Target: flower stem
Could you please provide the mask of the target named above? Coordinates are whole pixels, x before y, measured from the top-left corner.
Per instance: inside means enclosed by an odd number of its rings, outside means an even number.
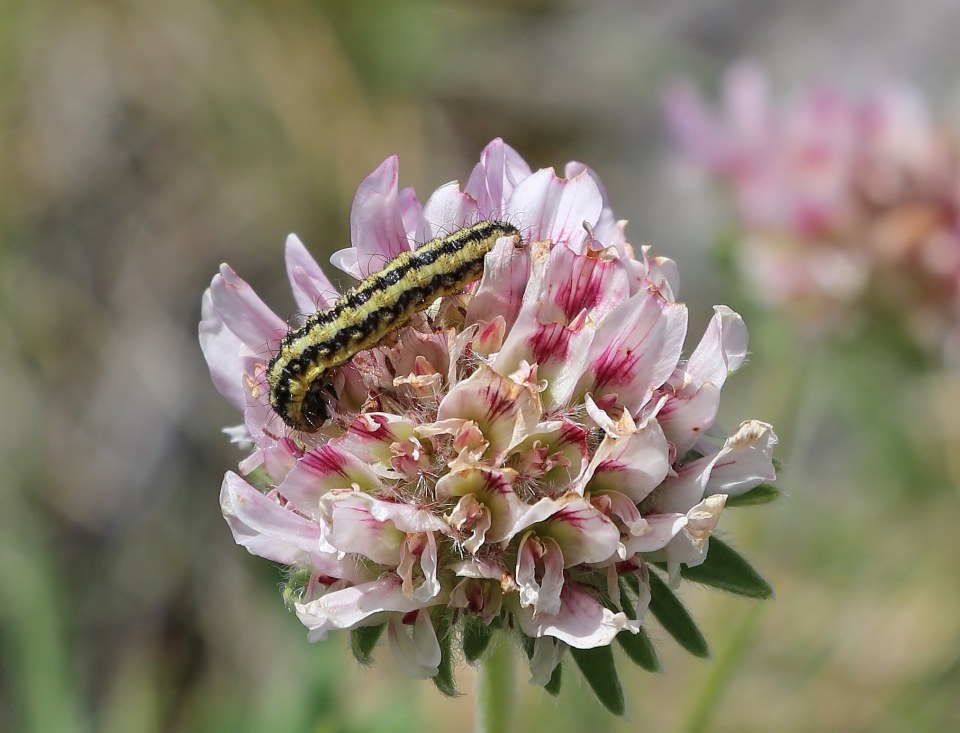
[[[481,663],[477,679],[476,710],[475,733],[513,733],[515,722],[516,692],[514,676],[513,651],[510,641],[501,634],[495,634]]]

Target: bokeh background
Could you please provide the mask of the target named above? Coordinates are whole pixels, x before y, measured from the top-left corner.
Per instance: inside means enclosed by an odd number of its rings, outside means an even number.
[[[777,88],[828,80],[857,87],[890,74],[917,84],[944,118],[959,119],[956,43],[960,6],[953,2],[722,0],[695,3],[568,0],[361,0],[354,2],[219,0],[0,0],[0,373],[6,386],[0,421],[0,731],[466,731],[472,718],[472,698],[443,699],[430,684],[403,679],[385,648],[373,670],[359,670],[343,637],[312,646],[279,597],[279,569],[235,546],[216,502],[222,474],[240,458],[220,429],[237,419],[212,387],[195,338],[201,294],[221,261],[228,261],[283,315],[294,313],[281,264],[284,235],[296,231],[321,261],[348,242],[350,201],[360,179],[391,153],[400,154],[402,183],[424,192],[468,173],[484,143],[501,135],[536,168],[581,159],[598,170],[633,239],[677,260],[696,336],[719,302],[743,311],[753,335],[751,361],[726,388],[722,415],[730,425],[751,416],[773,422],[781,437],[783,499],[768,507],[727,512],[720,528],[777,588],[777,599],[762,604],[688,587],[683,594],[713,645],[713,661],[694,660],[654,627],[665,671],[656,676],[625,671],[627,720],[608,717],[571,667],[559,700],[521,682],[524,731],[942,731],[960,728],[960,541],[956,479],[960,390],[950,372],[892,362],[868,344],[809,345],[777,314],[758,310],[711,258],[711,205],[678,184],[657,110],[664,85],[686,77],[711,90],[729,63],[748,57],[767,67]],[[473,673],[461,667],[460,686],[469,693]]]

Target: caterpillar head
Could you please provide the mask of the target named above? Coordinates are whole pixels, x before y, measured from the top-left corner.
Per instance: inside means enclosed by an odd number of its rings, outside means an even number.
[[[327,372],[322,371],[307,378],[300,368],[301,364],[295,361],[283,367],[272,368],[268,371],[270,386],[270,402],[274,410],[289,427],[304,432],[317,432],[331,415],[331,404],[337,397],[334,385]]]

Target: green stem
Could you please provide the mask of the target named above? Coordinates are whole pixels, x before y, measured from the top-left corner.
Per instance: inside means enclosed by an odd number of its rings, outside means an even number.
[[[514,676],[513,649],[505,635],[499,633],[494,636],[481,662],[477,678],[476,711],[475,733],[512,733],[515,725],[516,689]]]

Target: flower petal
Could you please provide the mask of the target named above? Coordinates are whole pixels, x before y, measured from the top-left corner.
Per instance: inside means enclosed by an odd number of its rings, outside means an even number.
[[[660,550],[673,540],[689,522],[686,514],[674,513],[663,513],[661,514],[648,514],[643,517],[646,527],[644,532],[631,535],[623,540],[626,556],[630,557],[637,553],[648,553]]]
[[[586,649],[609,645],[620,631],[627,630],[637,634],[640,625],[628,619],[623,612],[614,612],[606,608],[574,583],[567,582],[562,589],[560,611],[554,615],[540,614],[535,617],[530,608],[518,608],[515,615],[523,632],[527,635],[535,638],[550,636],[576,648]]]
[[[298,619],[310,630],[309,641],[321,641],[331,630],[350,629],[375,623],[381,613],[388,612],[406,613],[444,602],[440,596],[426,603],[412,599],[403,593],[400,578],[388,576],[330,592],[310,602],[294,604]]]
[[[548,383],[542,398],[547,409],[567,403],[584,369],[594,331],[587,324],[600,321],[629,295],[629,286],[625,269],[615,260],[601,260],[596,253],[579,255],[565,245],[553,247],[546,259],[541,249],[534,252],[534,272],[527,286],[522,308],[495,362],[495,367],[502,372],[511,371],[524,361],[537,365],[538,375]]]
[[[515,473],[506,469],[497,470],[487,468],[478,464],[450,471],[439,479],[435,489],[438,499],[473,496],[489,513],[490,526],[484,533],[487,542],[498,543],[510,539],[513,535],[513,529],[523,514],[526,508],[514,491],[513,484]]]
[[[707,555],[709,538],[717,526],[727,497],[721,494],[709,497],[690,509],[686,514],[687,521],[682,530],[660,551],[654,557],[666,559],[671,582],[676,582],[679,578],[679,569],[681,564],[691,567],[702,564]]]
[[[649,419],[634,431],[620,436],[606,435],[594,454],[592,461],[583,478],[588,479],[585,490],[594,493],[606,491],[617,491],[627,495],[635,502],[639,503],[663,481],[670,471],[670,448],[657,420]]]
[[[531,507],[514,528],[513,536],[527,528],[533,527],[539,536],[556,539],[563,553],[564,568],[583,563],[600,563],[612,557],[618,550],[620,535],[614,523],[589,502],[577,495],[571,493],[557,499],[543,498]]]
[[[770,424],[754,420],[743,422],[735,434],[729,437],[713,462],[705,490],[706,494],[722,493],[731,496],[742,494],[754,488],[765,481],[776,480],[776,472],[773,465],[772,452],[778,440]]]
[[[223,479],[220,497],[221,510],[238,544],[246,548],[253,554],[284,564],[290,565],[307,562],[310,556],[318,551],[321,534],[319,525],[282,506],[274,500],[270,499],[233,472],[227,472]]]
[[[517,213],[519,221],[517,225],[527,241],[549,240],[555,243],[564,243],[578,252],[587,236],[582,224],[592,225],[596,223],[603,208],[602,196],[594,180],[585,172],[572,179],[564,179],[557,176],[552,168],[539,170],[520,182],[511,195],[508,204],[508,209]]]
[[[310,314],[317,310],[331,307],[338,297],[338,292],[295,233],[287,236],[285,247],[285,257],[287,273],[298,308],[304,313]]]
[[[534,651],[529,664],[531,675],[530,683],[545,687],[551,681],[554,670],[560,662],[567,645],[552,637],[541,636],[535,640]]]
[[[239,356],[243,347],[241,340],[229,329],[214,305],[210,288],[203,293],[199,337],[200,345],[215,387],[235,409],[242,412],[246,399],[243,384],[243,371],[241,367]]]
[[[683,304],[670,303],[656,292],[647,291],[636,294],[616,308],[600,325],[590,348],[586,369],[574,394],[592,393],[594,398],[613,393],[617,394],[620,403],[630,412],[636,413],[648,398],[651,391],[661,385],[673,372],[678,362],[686,330],[687,310]]]
[[[417,614],[412,637],[406,631],[406,626],[398,615],[392,616],[388,624],[388,639],[394,658],[405,673],[416,679],[429,679],[438,675],[442,654],[440,646],[428,612],[420,610]]]
[[[423,208],[422,219],[416,233],[416,241],[423,242],[439,237],[443,237],[478,220],[478,206],[476,201],[468,194],[461,191],[458,183],[454,181],[442,186],[433,192]]]
[[[268,354],[275,350],[288,330],[287,325],[268,308],[247,283],[240,278],[228,265],[222,264],[218,275],[213,278],[209,289],[212,305],[228,329],[254,354]]]
[[[726,306],[714,306],[715,314],[711,320],[700,343],[691,355],[685,368],[693,376],[703,382],[709,382],[721,387],[730,373],[739,369],[746,357],[748,350],[748,334],[741,316]]]
[[[541,613],[553,615],[560,611],[560,593],[564,583],[564,557],[557,542],[549,537],[541,538],[529,530],[519,543],[515,575],[516,582],[519,587],[519,600],[521,608],[532,608],[534,617]]]
[[[450,532],[449,526],[441,519],[428,510],[409,504],[399,504],[383,501],[364,493],[349,491],[330,491],[321,498],[322,512],[329,526],[327,540],[340,551],[365,556],[377,563],[395,568],[401,561],[401,546],[408,532]]]
[[[480,162],[474,167],[464,190],[471,195],[476,202],[483,216],[502,217],[505,210],[505,206],[518,182],[530,176],[531,168],[517,152],[500,138],[496,138],[485,147],[480,156]]]
[[[541,414],[539,395],[529,384],[517,382],[498,373],[481,363],[478,369],[468,378],[458,383],[444,398],[438,408],[437,421],[453,418],[474,421],[490,444],[488,449],[494,463],[498,462],[496,458],[521,441],[537,423]]]
[[[387,262],[403,252],[411,249],[404,220],[404,208],[409,209],[411,204],[398,192],[399,166],[397,156],[390,156],[362,181],[355,196],[351,211],[351,234],[352,248],[335,253],[331,259],[335,265],[354,277],[361,279],[372,273],[380,270]]]
[[[331,490],[346,489],[373,492],[383,490],[383,484],[364,461],[334,445],[328,443],[306,453],[278,488],[279,492],[296,508],[315,518],[320,516],[320,498]]]
[[[483,275],[473,297],[468,305],[465,322],[468,326],[477,323],[489,323],[499,316],[504,320],[507,329],[511,328],[519,313],[530,275],[530,246],[516,247],[512,239],[502,238],[485,258]]]
[[[396,454],[394,444],[409,440],[414,434],[414,425],[402,416],[378,412],[366,412],[357,416],[344,434],[330,441],[330,445],[356,457],[370,466],[372,470],[380,475],[393,475],[393,470],[388,468],[391,464],[391,460]]]

